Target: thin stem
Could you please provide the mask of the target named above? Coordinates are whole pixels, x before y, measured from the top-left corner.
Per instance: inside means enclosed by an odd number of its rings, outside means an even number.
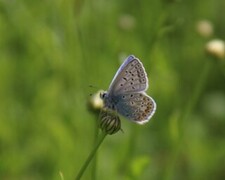
[[[61,180],[64,180],[64,177],[62,172],[60,171],[59,173]]]
[[[97,151],[99,147],[103,141],[107,134],[105,133],[104,133],[99,140],[99,141],[96,145],[92,151],[89,155],[82,167],[79,172],[76,178],[76,180],[80,180],[83,174],[88,166],[95,155],[95,154]]]
[[[199,98],[201,93],[203,90],[208,76],[211,68],[212,67],[212,63],[210,61],[206,61],[203,67],[202,71],[196,84],[194,88],[194,89],[193,93],[188,102],[187,105],[184,110],[183,115],[182,113],[180,120],[181,118],[182,123],[187,119],[192,112]]]
[[[93,159],[92,165],[93,163],[92,172],[92,180],[95,180],[96,179],[96,175],[97,163],[97,153],[96,153]],[[98,142],[99,128],[99,123],[96,119],[96,125],[94,135],[95,136],[94,139],[94,145]]]

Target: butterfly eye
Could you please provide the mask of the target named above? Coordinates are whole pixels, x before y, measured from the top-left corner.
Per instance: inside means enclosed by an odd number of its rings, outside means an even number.
[[[106,95],[106,93],[100,93],[100,98],[104,99]]]

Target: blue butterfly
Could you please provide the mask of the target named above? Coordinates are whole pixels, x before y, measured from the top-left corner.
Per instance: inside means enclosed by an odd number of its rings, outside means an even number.
[[[132,55],[130,55],[124,62],[118,70],[111,83],[108,91],[101,94],[100,96],[103,100],[105,110],[115,112],[114,114],[110,113],[111,118],[117,118],[117,113],[121,115],[130,120],[139,124],[143,124],[149,121],[155,112],[156,110],[156,104],[154,100],[144,92],[148,89],[148,80],[147,75],[143,66],[143,65],[139,59]]]

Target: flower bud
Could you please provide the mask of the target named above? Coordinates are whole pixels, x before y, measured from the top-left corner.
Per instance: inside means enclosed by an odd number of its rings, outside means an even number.
[[[114,134],[120,130],[121,128],[121,123],[118,115],[117,115],[110,111],[104,111],[104,109],[101,113],[100,118],[100,126],[101,130],[107,134],[111,134],[110,135]]]

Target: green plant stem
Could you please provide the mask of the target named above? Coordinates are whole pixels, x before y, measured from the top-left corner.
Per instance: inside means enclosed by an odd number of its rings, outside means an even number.
[[[96,153],[93,159],[92,165],[93,163],[92,172],[92,180],[95,180],[96,179],[96,175],[97,163],[97,153]],[[96,125],[94,135],[94,145],[98,142],[99,128],[99,123],[96,119]]]
[[[199,98],[201,93],[203,90],[207,79],[210,72],[210,70],[213,64],[209,61],[206,61],[202,68],[202,71],[196,84],[194,88],[194,89],[193,93],[188,102],[187,105],[184,110],[181,116],[180,120],[181,120],[183,124],[185,120],[189,117],[193,110]]]
[[[99,140],[99,141],[96,145],[92,151],[89,155],[82,167],[79,172],[76,178],[76,180],[80,180],[83,174],[88,166],[95,155],[95,154],[97,151],[99,147],[105,138],[107,134],[105,133],[104,133]]]

